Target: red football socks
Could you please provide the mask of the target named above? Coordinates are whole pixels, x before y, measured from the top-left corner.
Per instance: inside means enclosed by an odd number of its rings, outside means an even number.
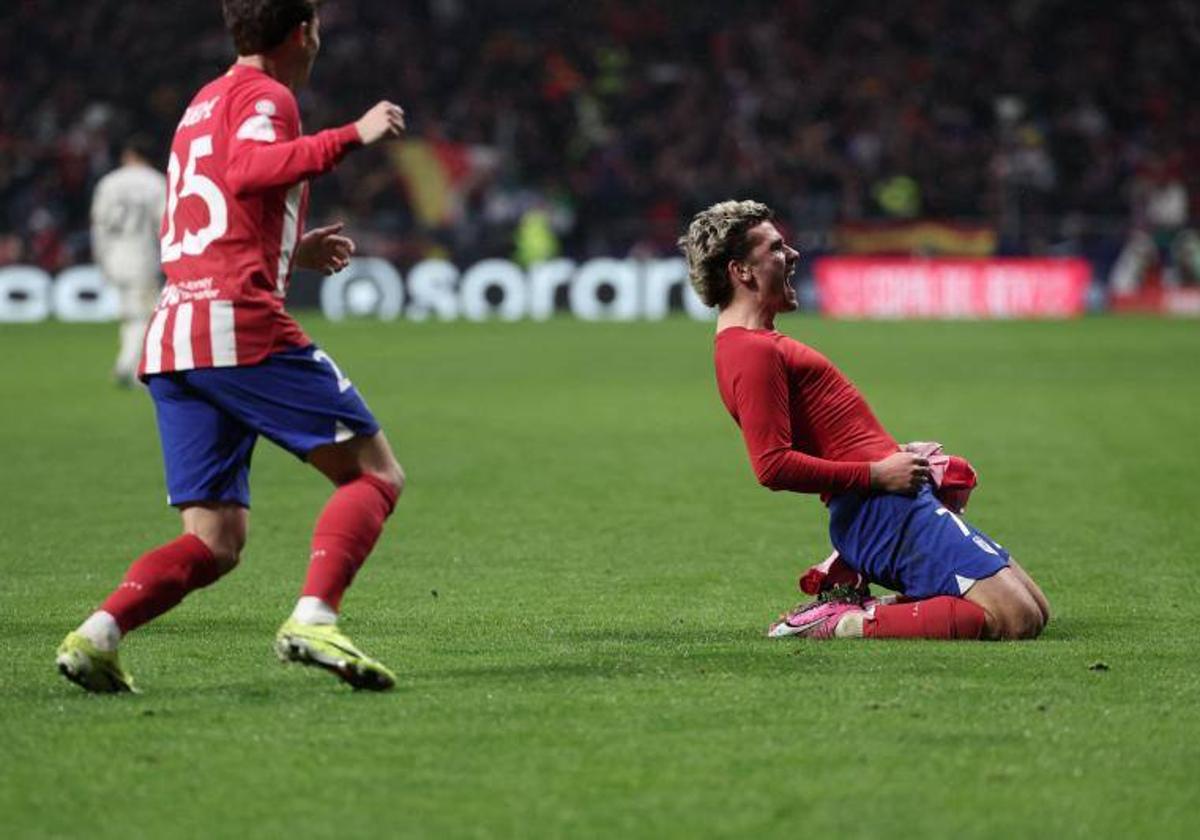
[[[979,639],[982,633],[986,617],[983,608],[963,598],[948,596],[939,596],[932,598],[904,603],[875,606],[874,618],[863,622],[863,636],[869,638]]]
[[[390,484],[368,473],[338,487],[327,503],[316,524],[311,545],[310,565],[301,595],[317,597],[336,611],[339,607],[342,596],[379,537],[385,521],[394,508],[398,494]]]
[[[122,633],[125,634],[174,607],[190,592],[209,585],[222,576],[217,561],[206,544],[193,534],[186,534],[173,541],[150,551],[143,555],[130,566],[122,582],[99,608],[113,616]]]

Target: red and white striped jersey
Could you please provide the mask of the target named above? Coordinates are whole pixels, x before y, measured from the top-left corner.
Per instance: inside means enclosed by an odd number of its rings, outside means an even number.
[[[167,281],[146,333],[140,375],[208,367],[256,364],[272,353],[308,344],[310,340],[283,307],[295,250],[301,238],[308,197],[307,179],[327,172],[360,140],[353,124],[302,137],[298,106],[291,90],[259,69],[235,64],[225,75],[200,89],[177,126],[169,158],[167,204],[161,227],[162,262]]]

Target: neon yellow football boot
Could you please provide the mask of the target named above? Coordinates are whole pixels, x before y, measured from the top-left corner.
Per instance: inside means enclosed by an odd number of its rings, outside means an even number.
[[[356,689],[382,691],[394,688],[396,677],[392,671],[364,653],[334,625],[301,624],[293,618],[289,618],[278,631],[275,641],[275,651],[281,661],[298,663],[321,668],[331,672]]]
[[[71,632],[64,639],[57,651],[56,664],[59,671],[65,678],[91,692],[102,693],[138,692],[131,677],[120,665],[117,652],[102,651],[77,632]]]

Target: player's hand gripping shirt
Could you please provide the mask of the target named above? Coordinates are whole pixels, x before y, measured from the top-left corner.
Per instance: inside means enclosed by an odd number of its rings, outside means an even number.
[[[821,353],[776,331],[731,327],[718,332],[715,341],[716,374],[722,401],[741,429],[753,468],[760,483],[772,489],[823,494],[823,498],[849,491],[867,492],[870,488],[870,463],[896,453],[899,448],[895,440],[885,431],[856,387]]]
[[[302,137],[298,106],[291,90],[260,70],[236,64],[225,75],[199,90],[177,126],[169,159],[167,205],[161,228],[162,263],[167,282],[147,331],[141,374],[258,363],[270,354],[311,343],[297,323],[285,312],[284,303],[295,249],[301,238],[308,197],[307,179],[329,171],[359,139],[353,124]]]

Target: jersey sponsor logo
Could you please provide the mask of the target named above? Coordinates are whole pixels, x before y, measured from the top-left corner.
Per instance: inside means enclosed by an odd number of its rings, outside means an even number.
[[[156,308],[161,309],[176,306],[182,303],[204,300],[212,300],[220,297],[220,291],[213,287],[213,278],[201,278],[196,280],[180,281],[164,286],[159,296],[159,300]]]
[[[196,124],[212,117],[214,109],[221,96],[216,96],[210,99],[188,107],[178,125],[178,128],[185,128]]]
[[[257,113],[262,115],[271,116],[275,115],[277,111],[275,103],[268,99],[263,99],[256,102],[254,108]]]

